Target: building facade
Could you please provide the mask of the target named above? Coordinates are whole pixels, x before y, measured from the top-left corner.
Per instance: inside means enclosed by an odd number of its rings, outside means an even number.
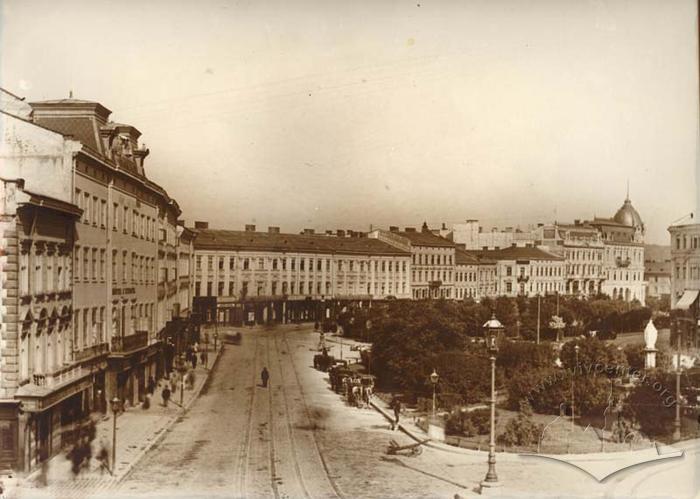
[[[194,298],[215,297],[219,322],[246,323],[288,322],[329,318],[333,308],[344,302],[361,302],[369,304],[373,300],[410,298],[410,275],[410,253],[377,240],[360,237],[341,237],[322,235],[280,233],[278,228],[272,227],[266,232],[257,232],[252,224],[243,231],[217,230],[209,229],[207,223],[199,222],[194,227],[195,275]]]
[[[499,250],[486,250],[470,252],[480,257],[496,262],[496,292],[494,296],[507,296],[511,297],[522,296],[534,296],[559,293],[563,294],[566,288],[565,259],[562,257],[539,248],[511,246],[513,247]]]
[[[588,223],[599,230],[604,245],[603,264],[603,270],[604,280],[601,287],[601,292],[613,298],[628,301],[638,300],[643,306],[645,302],[644,259],[644,238],[645,228],[640,216],[627,196],[623,205],[611,219],[601,218],[595,218]]]
[[[87,404],[93,371],[102,367],[104,359],[75,355],[74,341],[72,267],[76,236],[74,227],[83,212],[73,203],[70,184],[74,155],[81,145],[31,122],[31,109],[22,99],[3,91],[3,107],[0,111],[0,129],[4,131],[0,144],[0,163],[3,167],[0,182],[0,469],[25,470],[57,453],[70,435],[71,424],[89,410]]]
[[[595,296],[601,292],[602,284],[605,279],[603,271],[603,259],[605,252],[605,247],[599,230],[587,223],[575,220],[573,224],[556,224],[540,225],[535,231],[536,243],[545,247],[551,252],[565,258],[566,286],[565,293],[571,295],[589,297]]]
[[[377,239],[411,254],[411,267],[410,278],[411,288],[409,296],[415,299],[440,298],[451,299],[456,298],[455,287],[455,253],[456,245],[450,241],[432,233],[425,222],[420,232],[408,227],[403,231],[399,231],[398,227],[390,227],[389,231],[378,229],[367,234],[369,238]]]
[[[138,145],[139,132],[134,127],[109,121],[110,111],[99,103],[72,99],[28,103],[3,91],[3,110],[1,116],[4,132],[0,155],[3,165],[2,247],[3,285],[9,292],[0,307],[3,335],[1,363],[3,372],[0,416],[9,432],[0,443],[0,460],[13,469],[29,469],[71,443],[73,427],[93,411],[107,411],[107,401],[117,396],[124,405],[135,405],[144,398],[147,379],[163,372],[159,315],[180,300],[177,271],[160,272],[160,268],[177,268],[177,219],[180,210],[164,190],[146,178],[143,165],[148,150]]]

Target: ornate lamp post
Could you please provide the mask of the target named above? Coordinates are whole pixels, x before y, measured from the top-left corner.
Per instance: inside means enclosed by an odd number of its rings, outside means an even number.
[[[430,380],[432,384],[433,388],[432,412],[433,418],[435,417],[436,413],[436,387],[439,380],[439,376],[436,372],[434,368],[433,371],[430,375]]]
[[[498,349],[497,342],[499,334],[504,330],[504,326],[496,318],[493,313],[491,319],[483,325],[487,338],[487,349],[490,357],[491,365],[491,395],[490,406],[491,410],[490,425],[490,437],[488,461],[488,471],[484,479],[480,485],[480,492],[483,494],[488,493],[490,489],[496,488],[502,485],[498,480],[495,467],[496,463],[495,448],[495,409],[496,401],[495,378],[495,368],[496,356]]]
[[[117,420],[117,415],[120,408],[120,399],[114,397],[111,401],[111,408],[113,412],[113,431],[112,454],[112,474],[114,475],[116,467],[116,452]]]

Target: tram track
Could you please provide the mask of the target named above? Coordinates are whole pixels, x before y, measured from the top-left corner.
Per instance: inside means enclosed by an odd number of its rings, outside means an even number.
[[[236,497],[244,498],[248,497],[247,488],[247,474],[253,429],[253,414],[256,390],[257,370],[257,362],[259,346],[259,339],[255,336],[255,342],[254,353],[252,362],[254,366],[252,370],[253,374],[251,385],[251,390],[246,413],[248,423],[245,430],[244,436],[240,445],[237,458],[237,492]]]
[[[275,353],[279,369],[280,383],[286,418],[286,425],[288,432],[291,452],[293,460],[296,477],[305,497],[311,499],[312,497],[307,486],[299,464],[299,453],[297,448],[293,425],[291,419],[291,413],[287,391],[285,388],[285,382],[284,369],[277,339],[277,335],[274,335],[274,341]]]
[[[288,353],[290,363],[301,397],[301,401],[303,406],[307,424],[310,430],[315,449],[323,468],[325,477],[332,489],[336,497],[340,499],[345,499],[344,495],[330,472],[328,465],[324,456],[315,430],[311,425],[313,420],[306,399],[306,395],[298,371],[294,358],[293,352],[290,346],[286,331],[281,333],[282,340]]]

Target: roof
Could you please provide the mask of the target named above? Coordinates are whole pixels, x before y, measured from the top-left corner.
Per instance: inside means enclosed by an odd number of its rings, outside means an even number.
[[[332,253],[346,254],[404,256],[411,254],[377,239],[367,238],[351,238],[316,235],[273,233],[255,232],[209,229],[191,229],[197,234],[194,243],[195,250],[209,249],[214,250],[235,250],[287,252]]]
[[[497,250],[484,250],[472,252],[481,257],[485,257],[494,260],[537,260],[564,261],[563,257],[535,247],[511,247]]]
[[[35,116],[34,123],[38,124],[45,128],[52,130],[61,134],[70,136],[91,148],[92,150],[101,151],[101,146],[98,141],[93,121],[90,117],[55,117],[45,118],[42,116]]]
[[[98,109],[101,114],[111,114],[110,110],[98,102],[79,99],[67,98],[69,99],[59,99],[31,102],[29,103],[33,108],[66,106],[88,108],[86,107],[94,107]]]
[[[633,207],[629,198],[626,198],[623,205],[616,213],[613,219],[620,224],[637,228],[638,227],[643,227],[643,223],[639,214],[634,207]]]
[[[430,232],[426,232],[418,231],[414,232],[398,231],[397,234],[408,239],[413,246],[443,247],[451,248],[457,246],[453,242],[439,236],[437,236]]]

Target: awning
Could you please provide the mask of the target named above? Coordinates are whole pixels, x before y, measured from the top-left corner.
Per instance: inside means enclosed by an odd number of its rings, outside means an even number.
[[[697,300],[700,290],[685,290],[682,296],[675,305],[674,309],[681,310],[686,310]]]

